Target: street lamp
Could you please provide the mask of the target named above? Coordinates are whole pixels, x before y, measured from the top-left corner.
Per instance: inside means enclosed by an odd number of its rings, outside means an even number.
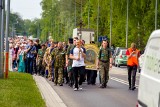
[[[97,44],[98,42],[99,29],[99,0],[98,1],[98,6],[97,11],[98,9],[97,14],[98,14],[97,17]]]
[[[19,23],[17,19],[15,20],[17,20],[15,24],[14,22],[12,25],[12,39],[16,34],[15,25]]]
[[[128,10],[129,0],[127,0],[127,9],[126,22],[126,49],[128,46]]]
[[[155,9],[155,31],[157,28],[157,12],[158,4],[158,0],[156,0]]]
[[[110,47],[112,43],[112,0],[110,0]]]

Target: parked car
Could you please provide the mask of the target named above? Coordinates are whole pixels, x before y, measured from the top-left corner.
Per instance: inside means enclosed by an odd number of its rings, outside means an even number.
[[[116,57],[119,53],[121,49],[128,49],[124,47],[116,47],[114,51],[114,53],[112,57],[113,61],[112,60],[113,64],[114,66],[115,64],[115,59]]]
[[[151,35],[147,43],[144,54],[143,65],[141,70],[141,74],[139,83],[138,94],[138,102],[137,107],[160,107],[160,30],[155,30]]]
[[[118,54],[115,59],[115,66],[117,67],[118,65],[118,67],[122,66],[126,66],[127,64],[127,58],[126,53],[127,49],[120,49],[119,53]]]

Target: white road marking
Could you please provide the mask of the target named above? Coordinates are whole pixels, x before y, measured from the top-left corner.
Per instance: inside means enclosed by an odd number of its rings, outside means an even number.
[[[115,77],[111,77],[109,78],[120,83],[127,85],[130,85],[127,83],[129,82]],[[138,88],[138,85],[135,84],[136,88]]]

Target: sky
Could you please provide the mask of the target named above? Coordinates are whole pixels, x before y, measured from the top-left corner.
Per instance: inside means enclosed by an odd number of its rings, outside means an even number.
[[[22,18],[23,19],[27,19],[34,20],[36,18],[41,18],[41,15],[42,9],[40,5],[40,2],[43,0],[10,0],[11,2],[10,7],[11,5],[10,9],[11,7],[11,12],[18,12]]]

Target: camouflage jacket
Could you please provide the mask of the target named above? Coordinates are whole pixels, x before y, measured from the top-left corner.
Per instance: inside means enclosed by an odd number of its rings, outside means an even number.
[[[38,52],[38,56],[41,58],[43,58],[45,53],[45,49],[41,50],[43,49],[39,49]]]
[[[44,56],[44,60],[47,65],[50,64],[51,66],[52,62],[51,64],[52,60],[51,54],[50,50],[51,52],[51,47],[50,47],[46,49]]]
[[[57,67],[64,67],[65,65],[65,50],[56,48],[56,49],[53,50],[51,54],[53,62],[54,62],[54,66]]]
[[[69,45],[69,47],[67,49],[66,55],[68,55],[68,57],[69,57],[70,53],[70,52],[75,46],[73,44]],[[72,66],[72,64],[73,60],[69,58],[68,58],[69,59],[68,66]]]

